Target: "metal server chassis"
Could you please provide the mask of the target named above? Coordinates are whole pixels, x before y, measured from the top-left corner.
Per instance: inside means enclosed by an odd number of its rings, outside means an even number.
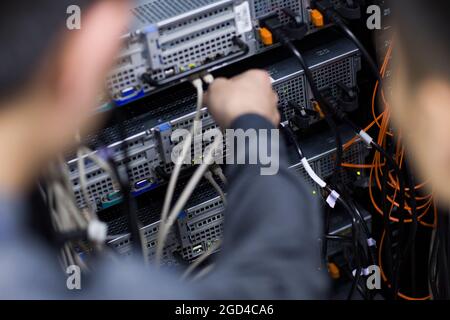
[[[129,158],[129,174],[131,181],[135,186],[133,192],[137,195],[156,188],[165,182],[156,172],[156,168],[161,168],[166,174],[170,174],[173,167],[170,157],[174,144],[170,138],[173,130],[190,128],[194,115],[196,97],[192,93],[188,96],[184,96],[182,92],[173,99],[157,101],[154,109],[160,110],[159,114],[152,114],[148,117],[138,118],[125,123],[129,137],[126,142],[120,141],[113,128],[108,128],[103,132],[108,135],[111,144],[107,147],[108,153],[113,154],[119,169],[123,171],[125,157],[124,146],[127,145]],[[356,74],[360,67],[360,59],[358,51],[349,40],[339,40],[320,47],[309,52],[305,56],[313,71],[316,80],[320,88],[330,88],[337,96],[339,92],[336,84],[342,82],[349,86],[354,87],[357,83]],[[280,97],[280,110],[283,115],[284,120],[289,120],[295,112],[288,104],[289,100],[297,102],[300,108],[311,108],[312,93],[306,83],[303,71],[296,61],[291,58],[267,67],[274,80],[274,86]],[[99,209],[105,203],[121,201],[119,199],[104,199],[110,195],[115,194],[111,177],[93,162],[86,161],[86,174],[88,193],[91,201],[99,204]],[[68,162],[71,180],[75,197],[79,207],[86,205],[81,194],[77,163],[78,159],[74,158]],[[203,132],[218,127],[205,108],[202,113]],[[192,146],[192,157],[196,148],[204,148],[209,144],[202,142],[202,146],[198,145]],[[157,124],[164,118],[163,124]],[[319,120],[311,118],[311,122]]]
[[[107,79],[107,87],[116,104],[123,105],[142,97],[151,91],[172,82],[186,80],[190,75],[204,71],[211,71],[266,50],[271,47],[264,46],[259,38],[259,20],[272,14],[277,14],[284,24],[289,24],[289,17],[282,12],[284,8],[290,8],[309,29],[309,33],[319,30],[312,25],[310,15],[310,0],[167,0],[140,0],[132,10],[134,22],[128,33],[123,38],[125,45]],[[333,0],[337,7],[342,0]]]
[[[207,184],[205,182],[196,189],[195,198],[185,211],[171,231],[168,242],[163,252],[163,262],[169,265],[178,263],[177,255],[185,261],[190,261],[195,259],[207,250],[216,241],[220,240],[223,236],[224,208],[222,201]],[[334,163],[335,149],[333,137],[329,132],[301,142],[304,152],[315,171],[326,179],[331,176]],[[159,226],[159,212],[153,207],[143,207],[140,211],[144,218],[150,219],[148,225],[142,228],[141,231],[145,237],[147,245],[147,253],[151,261],[156,253],[157,237]],[[348,163],[359,164],[363,163],[369,152],[364,143],[359,141],[344,153],[344,161]],[[125,255],[131,254],[131,240],[129,234],[125,234],[109,242],[109,245],[119,253]],[[316,185],[310,178],[305,171],[302,164],[294,161],[290,168],[299,174],[299,178],[304,180],[310,187],[311,193],[318,196],[319,191]],[[110,231],[119,234],[127,233],[127,220],[124,216],[109,223]],[[347,222],[331,232],[336,234],[346,232],[349,226]],[[342,129],[344,141],[348,141],[353,135],[351,130]],[[344,183],[350,183],[356,179],[347,171],[344,175]],[[337,249],[332,248],[329,253],[335,253]]]
[[[156,188],[164,182],[156,171],[157,166],[170,175],[173,165],[169,157],[174,145],[170,138],[173,130],[190,128],[194,117],[195,103],[195,95],[184,96],[182,95],[172,100],[158,101],[155,109],[160,109],[160,115],[151,115],[149,119],[145,117],[133,120],[125,124],[130,137],[124,142],[111,132],[110,136],[111,144],[107,147],[108,153],[113,154],[120,171],[124,169],[124,146],[127,145],[129,157],[129,174],[131,181],[135,186],[133,192],[139,194]],[[317,48],[309,52],[305,56],[314,74],[316,81],[321,89],[328,88],[338,96],[337,83],[344,83],[351,87],[355,87],[357,83],[357,72],[360,68],[360,59],[359,52],[349,40],[339,40]],[[280,97],[279,107],[284,120],[289,120],[295,112],[287,103],[294,100],[300,108],[311,109],[313,97],[308,86],[302,69],[294,59],[288,59],[267,67],[274,80],[273,84]],[[100,205],[109,201],[106,197],[115,193],[111,177],[93,162],[86,161],[86,174],[88,193],[90,200]],[[77,203],[81,208],[85,205],[80,189],[77,159],[75,158],[68,162],[71,180]],[[218,127],[205,108],[202,115],[203,132]],[[161,114],[166,120],[162,124],[158,124]],[[208,144],[203,142],[201,146],[204,150]],[[109,128],[104,131],[109,134],[113,129]],[[195,148],[200,146],[196,145],[192,147],[192,155]],[[319,120],[311,118],[311,123]]]

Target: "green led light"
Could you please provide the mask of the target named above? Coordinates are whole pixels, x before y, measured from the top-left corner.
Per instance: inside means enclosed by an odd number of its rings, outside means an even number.
[[[361,171],[357,171],[357,175],[360,176],[361,176]]]

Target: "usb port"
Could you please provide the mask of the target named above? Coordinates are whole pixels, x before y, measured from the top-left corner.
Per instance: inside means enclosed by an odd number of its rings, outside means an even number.
[[[198,245],[192,248],[192,253],[197,255],[203,252],[203,247],[200,243],[200,245]]]

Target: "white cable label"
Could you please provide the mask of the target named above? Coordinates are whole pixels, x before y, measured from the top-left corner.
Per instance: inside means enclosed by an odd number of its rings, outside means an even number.
[[[328,205],[332,208],[335,208],[337,200],[340,198],[340,194],[334,190],[333,190],[327,198],[326,201]]]
[[[372,238],[368,238],[370,239],[367,239],[367,243],[369,247],[376,247],[376,240]]]
[[[107,227],[106,223],[97,220],[93,220],[89,223],[88,227],[87,232],[89,240],[90,240],[97,243],[103,243],[106,241],[107,235],[107,231],[108,227]]]
[[[310,165],[307,159],[305,158],[304,157],[301,161],[304,167],[308,174],[314,182],[318,184],[321,188],[325,188],[327,184],[316,174]]]
[[[360,137],[364,140],[366,144],[370,146],[373,141],[373,138],[363,130],[361,130],[359,134]]]
[[[249,3],[246,1],[241,4],[234,7],[235,19],[237,31],[237,34],[243,34],[249,32],[253,29],[250,8]]]
[[[369,268],[362,268],[361,271],[360,275],[363,276],[369,276],[371,274]],[[356,273],[357,271],[355,268],[352,272],[353,277],[356,277]]]

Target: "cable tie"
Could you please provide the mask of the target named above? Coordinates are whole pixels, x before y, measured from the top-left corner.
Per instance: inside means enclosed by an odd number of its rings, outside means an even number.
[[[377,243],[375,239],[371,238],[369,238],[368,240],[367,238],[367,243],[369,247],[376,247]]]
[[[304,157],[301,161],[304,167],[308,174],[314,182],[318,184],[321,188],[325,188],[327,185],[315,172],[310,165],[307,159],[305,158]]]
[[[371,275],[371,273],[368,267],[366,268],[362,268],[361,271],[360,275],[363,276],[367,276]],[[353,277],[356,277],[356,273],[357,269],[354,269],[352,272]]]
[[[204,76],[203,79],[203,80],[205,83],[210,85],[211,84],[214,82],[214,77],[210,74],[208,74]]]
[[[107,232],[108,228],[106,223],[100,221],[95,219],[96,220],[93,220],[89,223],[87,231],[88,239],[93,242],[98,243],[103,243],[106,241],[107,237]]]
[[[197,88],[200,87],[204,86],[203,85],[202,79],[198,78],[196,80],[195,78],[192,82],[193,86]]]
[[[326,201],[331,208],[335,208],[337,200],[340,198],[340,194],[334,190],[333,190],[327,198]]]
[[[373,138],[363,130],[362,129],[359,133],[359,137],[360,135],[361,139],[363,139],[365,143],[369,146],[372,144],[373,140]]]

